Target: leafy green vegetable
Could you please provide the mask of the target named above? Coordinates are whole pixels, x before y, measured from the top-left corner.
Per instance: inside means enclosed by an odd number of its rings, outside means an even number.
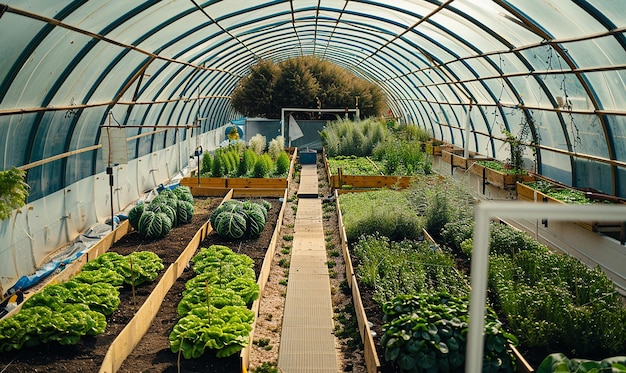
[[[255,280],[252,259],[244,255],[235,253],[226,246],[214,245],[207,248],[201,248],[196,256],[190,260],[197,275],[186,283],[183,298],[178,305],[178,312],[181,317],[169,337],[172,352],[182,352],[184,358],[196,358],[202,355],[207,347],[216,351],[216,356],[221,357],[229,356],[239,351],[248,344],[254,313],[245,307],[259,297],[259,287]]]
[[[101,255],[97,258],[86,263],[82,271],[96,270],[100,268],[106,268],[115,271],[124,277],[124,283],[129,284],[133,283],[136,286],[152,281],[158,277],[158,273],[164,268],[163,261],[157,255],[152,252],[146,251],[138,251],[125,256],[119,254],[114,252],[108,252]]]
[[[568,359],[563,353],[553,353],[546,357],[537,369],[537,373],[551,373],[555,372],[570,373],[589,373],[612,372],[617,372],[622,373],[626,372],[626,356],[620,356],[604,359],[600,361],[594,361],[582,359]]]
[[[148,210],[142,214],[138,224],[139,226],[139,232],[143,237],[155,239],[164,237],[168,234],[172,227],[172,221],[165,213],[161,212],[156,212]]]
[[[399,295],[390,302],[383,304],[384,322],[381,344],[385,349],[385,359],[396,363],[401,372],[453,372],[462,370],[465,362],[466,337],[469,326],[468,306],[469,302],[467,298],[457,298],[444,292],[428,294],[424,293],[415,295]],[[508,350],[508,343],[517,344],[517,339],[504,331],[493,310],[487,309],[485,324],[485,347],[483,363],[483,371],[504,372],[515,372],[515,360]]]
[[[173,329],[169,337],[172,353],[181,350],[183,355],[186,359],[197,358],[201,356],[207,347],[216,351],[216,357],[227,357],[242,350],[249,342],[249,334],[252,329],[251,324],[255,314],[244,307],[228,306],[219,309],[211,307],[210,312],[203,308],[195,308],[194,312],[180,319]]]
[[[222,237],[233,239],[237,239],[243,237],[258,237],[266,225],[267,210],[262,203],[258,203],[251,201],[227,200],[211,214],[209,220],[216,233]]]

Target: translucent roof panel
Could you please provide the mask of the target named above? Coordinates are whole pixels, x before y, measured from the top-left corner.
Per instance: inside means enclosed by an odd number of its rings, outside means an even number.
[[[265,58],[276,62],[295,57],[313,55],[336,64],[382,87],[394,116],[428,129],[433,136],[503,160],[507,158],[501,130],[517,131],[524,125],[531,125],[536,153],[536,169],[563,183],[601,189],[611,194],[626,196],[623,124],[626,116],[626,10],[621,1],[602,0],[566,2],[558,0],[452,0],[446,1],[404,0],[390,1],[284,0],[132,2],[120,1],[11,0],[0,4],[0,34],[3,38],[3,57],[0,61],[0,148],[4,168],[15,166],[27,170],[35,199],[102,170],[103,165],[97,161],[101,127],[113,117],[115,122],[128,127],[130,155],[135,158],[155,152],[184,139],[189,134],[147,127],[187,125],[202,117],[200,132],[209,132],[240,116],[229,106],[229,95],[254,64]],[[473,107],[469,138],[460,128],[471,103]],[[597,168],[604,181],[580,175]],[[77,161],[90,165],[81,168]]]

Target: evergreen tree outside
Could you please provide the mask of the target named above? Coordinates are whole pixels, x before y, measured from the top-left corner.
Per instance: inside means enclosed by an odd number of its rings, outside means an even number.
[[[356,76],[348,71],[327,61],[309,56],[286,60],[276,64],[269,61],[261,61],[252,67],[249,75],[243,78],[231,95],[231,105],[239,112],[246,116],[251,117],[280,118],[281,107],[314,108],[318,106],[322,108],[354,108],[358,100],[359,109],[362,117],[378,116],[385,112],[386,104],[386,99],[382,90],[376,85]]]

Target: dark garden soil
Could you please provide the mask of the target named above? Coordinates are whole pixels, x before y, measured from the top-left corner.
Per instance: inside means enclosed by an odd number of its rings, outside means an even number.
[[[98,372],[107,350],[115,338],[130,320],[158,282],[160,277],[153,282],[137,287],[133,298],[132,289],[125,287],[121,289],[121,303],[117,311],[107,318],[107,327],[104,334],[90,337],[83,337],[78,344],[69,346],[54,344],[23,349],[13,353],[4,353],[0,358],[0,372],[12,373],[33,372],[72,372]],[[174,284],[166,296],[160,309],[148,332],[139,343],[134,352],[124,363],[119,372],[178,372],[178,354],[170,352],[168,336],[178,319],[177,308],[186,281],[194,275],[188,268]],[[137,232],[131,232],[115,244],[110,250],[125,255],[135,251],[153,251],[163,260],[165,269],[176,260],[200,227],[207,221],[210,214],[221,202],[221,198],[196,198],[194,216],[191,223],[172,229],[166,237],[156,241],[142,239]],[[259,238],[231,242],[223,240],[213,233],[200,243],[200,247],[207,247],[213,244],[229,246],[233,251],[248,255],[254,260],[257,276],[276,225],[282,203],[276,198],[264,198],[273,205],[268,214],[267,225]],[[187,360],[181,357],[180,362],[180,372],[240,372],[239,355],[218,359],[209,352],[199,359]]]
[[[51,372],[67,373],[98,372],[107,351],[114,339],[132,318],[159,281],[160,277],[153,282],[136,287],[134,296],[131,288],[121,288],[121,304],[117,311],[107,318],[107,327],[104,334],[90,337],[83,337],[78,344],[69,346],[51,344],[0,355],[0,373]],[[188,360],[171,352],[168,336],[178,319],[177,308],[186,281],[194,275],[188,268],[170,289],[149,329],[131,354],[123,363],[119,371],[127,373],[152,372],[242,372],[239,353],[227,358],[217,358],[209,349],[201,358]],[[298,179],[297,174],[290,186],[279,241],[267,284],[261,301],[253,341],[264,340],[270,341],[270,345],[263,347],[253,343],[250,356],[250,372],[263,365],[276,366],[278,355],[288,269],[283,263],[289,261],[291,243],[288,237],[292,237],[297,207],[297,191]],[[334,268],[329,268],[335,323],[336,346],[340,369],[347,372],[365,372],[362,347],[358,333],[350,293],[346,285],[343,257],[337,253],[341,251],[337,215],[332,203],[324,203],[324,215],[323,220],[328,252]],[[174,228],[166,237],[155,241],[143,240],[137,232],[131,232],[115,244],[110,250],[122,254],[128,254],[134,251],[152,251],[159,255],[166,269],[176,260],[194,235],[221,201],[221,198],[195,198],[195,213],[191,223]],[[276,225],[282,202],[277,198],[263,198],[272,204],[264,231],[259,238],[229,242],[212,233],[199,246],[207,247],[213,244],[225,245],[238,253],[246,254],[254,260],[257,277]],[[330,196],[330,191],[325,170],[318,158],[318,171],[320,196]],[[378,307],[367,306],[370,310]]]

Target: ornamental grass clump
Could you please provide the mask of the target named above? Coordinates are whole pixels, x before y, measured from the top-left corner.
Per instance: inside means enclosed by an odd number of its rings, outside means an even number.
[[[285,140],[283,136],[277,136],[277,137],[271,140],[269,144],[267,152],[273,161],[275,162],[283,151],[284,151]]]
[[[389,135],[389,131],[384,123],[374,119],[371,118],[360,121],[353,121],[346,119],[330,122],[324,130],[320,132],[322,143],[329,157],[334,157],[338,155],[347,155],[366,156],[371,155],[374,148],[378,143],[383,141]]]

